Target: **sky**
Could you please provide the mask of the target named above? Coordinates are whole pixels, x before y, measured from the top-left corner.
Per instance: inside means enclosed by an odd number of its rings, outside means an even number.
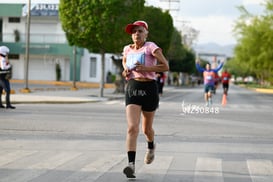
[[[163,9],[169,8],[171,9],[170,13],[173,17],[175,26],[179,30],[184,30],[184,33],[189,27],[198,31],[199,32],[197,40],[195,42],[196,44],[215,43],[223,46],[225,45],[236,44],[236,40],[232,32],[235,20],[240,16],[240,11],[236,8],[241,5],[245,6],[247,10],[248,10],[254,14],[260,14],[264,11],[264,6],[260,5],[266,0],[179,0],[148,0],[146,4],[151,5],[158,4],[156,5]],[[171,4],[168,2],[172,2]]]
[[[221,45],[226,45],[235,44],[236,40],[233,35],[232,31],[234,24],[235,20],[241,15],[237,7],[243,5],[251,12],[255,14],[263,13],[262,12],[265,7],[260,5],[266,0],[146,0],[146,4],[152,6],[159,7],[163,9],[171,9],[170,13],[173,17],[174,21],[174,26],[179,30],[184,30],[185,33],[187,29],[192,28],[199,32],[197,40],[194,42],[197,44],[211,43],[215,43]],[[58,3],[60,0],[31,0],[31,3]],[[0,3],[6,2],[11,3],[28,3],[28,0],[0,0]]]
[[[27,3],[30,1],[28,0],[0,0],[0,3],[17,3],[15,4],[21,3],[19,4],[24,3],[22,4]],[[33,3],[52,3],[54,4],[59,2],[59,0],[30,0],[32,4]]]

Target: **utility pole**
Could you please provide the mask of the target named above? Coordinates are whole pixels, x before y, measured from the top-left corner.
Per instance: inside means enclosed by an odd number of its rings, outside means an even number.
[[[21,90],[21,91],[25,93],[29,93],[30,91],[30,89],[28,87],[28,80],[29,64],[29,52],[30,36],[30,25],[31,9],[31,0],[28,0],[28,4],[27,17],[27,21],[26,38],[26,42],[25,59],[26,59],[25,66],[25,88]]]
[[[71,89],[72,90],[78,90],[76,86],[76,71],[77,57],[77,49],[75,45],[74,44],[73,51],[73,63],[74,61],[73,70],[73,85]]]
[[[160,2],[168,2],[168,8],[162,8],[168,10],[170,11],[168,12],[173,11],[179,11],[180,7],[179,9],[180,6],[175,6],[177,7],[173,8],[171,6],[172,3],[180,3],[180,0],[160,0]]]

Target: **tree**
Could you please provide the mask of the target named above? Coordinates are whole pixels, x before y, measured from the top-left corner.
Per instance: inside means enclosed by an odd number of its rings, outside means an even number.
[[[100,90],[100,97],[103,97],[104,80],[105,53],[114,53],[121,52],[122,47],[128,38],[124,34],[124,27],[132,18],[136,16],[139,11],[144,8],[144,0],[72,0],[68,1],[64,0],[60,0],[59,9],[60,19],[62,23],[63,30],[65,31],[67,39],[70,45],[74,46],[74,45],[88,49],[90,52],[101,53],[102,73],[101,77]]]
[[[239,66],[240,71],[238,72],[242,73],[248,72],[249,75],[253,74],[257,78],[263,83],[265,82],[273,83],[273,64],[272,66],[273,54],[272,46],[273,38],[273,30],[272,26],[273,18],[273,1],[267,1],[265,15],[255,16],[251,14],[243,7],[239,8],[242,14],[236,24],[234,31],[237,36],[238,44],[235,48],[235,57],[234,55],[233,63]]]
[[[182,42],[182,38],[180,32],[176,29],[174,29],[174,30],[171,37],[171,44],[168,50],[167,55],[167,56],[170,60],[170,61],[182,59],[184,56],[185,58],[186,51],[183,46]]]
[[[164,12],[159,8],[153,7],[146,7],[140,12],[143,12],[139,15],[138,19],[142,19],[146,21],[148,23],[149,27],[149,33],[148,40],[150,40],[156,43],[162,50],[165,55],[170,47],[172,34],[174,29],[173,22],[172,18],[168,11]]]
[[[185,45],[182,44],[182,38],[180,33],[178,30],[174,29],[174,30],[171,41],[171,45],[169,49],[167,54],[170,62],[170,70],[173,72],[185,72],[190,73],[194,71],[195,69],[195,61],[194,53],[189,50],[183,46]]]

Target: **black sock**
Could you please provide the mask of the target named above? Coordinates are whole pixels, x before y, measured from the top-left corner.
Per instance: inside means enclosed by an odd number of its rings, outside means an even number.
[[[128,158],[128,162],[131,163],[131,161],[134,165],[135,163],[135,161],[136,151],[129,151],[127,152]]]
[[[154,142],[153,141],[151,142],[147,142],[148,144],[148,149],[153,149],[154,147]]]

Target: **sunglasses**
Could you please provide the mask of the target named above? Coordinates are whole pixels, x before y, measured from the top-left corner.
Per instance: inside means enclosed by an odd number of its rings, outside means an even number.
[[[6,55],[0,54],[0,56],[5,57],[6,57]]]

